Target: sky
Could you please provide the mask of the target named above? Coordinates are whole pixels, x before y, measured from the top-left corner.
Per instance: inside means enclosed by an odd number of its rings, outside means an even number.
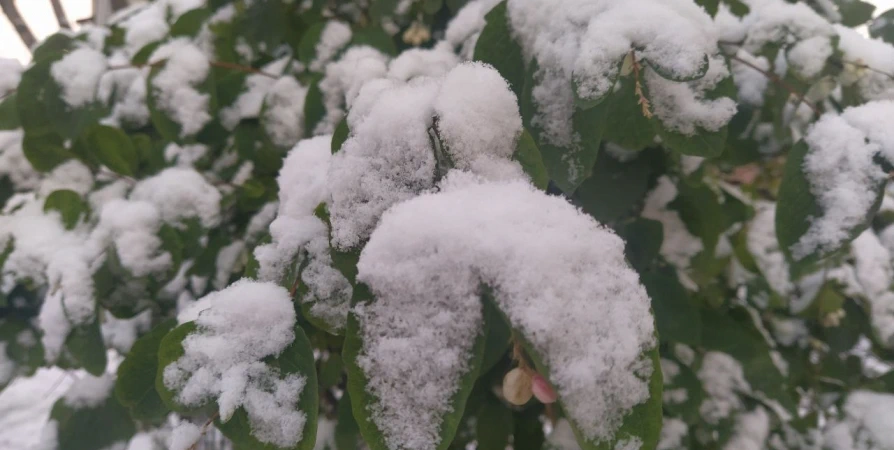
[[[56,31],[58,26],[52,11],[49,0],[16,0],[19,10],[37,38],[42,39]],[[5,16],[0,15],[0,57],[17,59],[24,64],[30,60],[30,54],[22,43]],[[77,20],[92,16],[92,0],[61,0],[69,21],[74,25]],[[894,8],[894,0],[868,0],[877,5],[876,14]]]

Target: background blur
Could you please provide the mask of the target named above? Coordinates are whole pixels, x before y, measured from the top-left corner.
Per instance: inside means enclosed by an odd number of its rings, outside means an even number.
[[[59,26],[49,0],[3,0],[15,3],[24,20],[38,40],[42,39],[58,30]],[[19,59],[24,65],[30,61],[30,54],[5,15],[0,15],[0,57]],[[94,14],[94,3],[101,5],[111,0],[60,0],[66,17],[73,28],[78,28],[78,21],[90,19]],[[894,8],[894,0],[867,0],[877,5],[876,15]],[[138,3],[140,0],[125,0],[131,3]]]

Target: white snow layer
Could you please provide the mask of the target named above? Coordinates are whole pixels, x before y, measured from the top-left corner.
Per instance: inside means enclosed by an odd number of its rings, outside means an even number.
[[[589,440],[611,440],[626,413],[649,397],[647,381],[653,369],[646,352],[655,346],[649,299],[635,272],[625,263],[622,240],[560,198],[545,195],[524,181],[480,183],[474,175],[451,171],[437,194],[425,194],[390,208],[361,254],[358,278],[369,286],[378,301],[355,307],[364,344],[357,362],[369,379],[369,389],[376,399],[370,413],[391,448],[432,449],[439,443],[438,431],[460,377],[468,370],[469,352],[482,327],[482,285],[492,288],[495,301],[516,328],[526,336],[551,370],[549,380],[555,385],[569,417]]]

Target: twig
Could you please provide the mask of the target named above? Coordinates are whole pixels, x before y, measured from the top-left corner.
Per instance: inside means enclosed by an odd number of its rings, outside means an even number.
[[[221,61],[210,61],[209,63],[212,67],[216,67],[248,73],[260,75],[274,79],[278,79],[278,76],[249,66],[245,66],[233,63]],[[151,68],[161,66],[166,60],[160,60],[151,63],[139,64],[123,65],[109,66],[107,70],[118,70],[147,67]]]
[[[200,439],[207,432],[208,428],[213,421],[218,417],[219,413],[216,412],[203,424],[201,432],[198,439],[187,450],[196,450]]]
[[[806,99],[804,93],[800,93],[793,87],[779,76],[760,67],[747,60],[742,58],[734,54],[733,55],[729,55],[730,59],[737,61],[751,68],[760,73],[779,86],[783,88],[790,93],[790,95],[794,96],[801,102],[805,104],[812,109],[814,113],[818,116],[822,114],[821,110],[814,104]]]
[[[641,107],[643,116],[650,119],[653,115],[650,109],[650,103],[647,97],[645,96],[642,88],[640,70],[641,72],[641,66],[635,57],[633,50],[631,50],[630,55],[632,62],[632,68],[634,73],[635,83],[635,94],[638,98],[638,103]]]
[[[893,80],[894,80],[894,75],[872,67],[864,63],[844,60],[837,61],[843,64],[848,64],[858,68],[868,70],[880,74],[884,75]]]

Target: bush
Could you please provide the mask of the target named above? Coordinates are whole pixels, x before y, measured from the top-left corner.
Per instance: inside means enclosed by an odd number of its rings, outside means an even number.
[[[42,442],[57,449],[192,448],[213,425],[239,449],[542,449],[893,449],[894,329],[894,192],[885,188],[894,164],[894,30],[891,11],[871,21],[873,6],[859,0],[802,3],[779,0],[445,0],[400,1],[160,0],[122,11],[106,26],[53,35],[37,46],[27,69],[2,60],[0,95],[0,386],[47,366],[83,370],[49,415]],[[865,24],[875,40],[852,29]]]

